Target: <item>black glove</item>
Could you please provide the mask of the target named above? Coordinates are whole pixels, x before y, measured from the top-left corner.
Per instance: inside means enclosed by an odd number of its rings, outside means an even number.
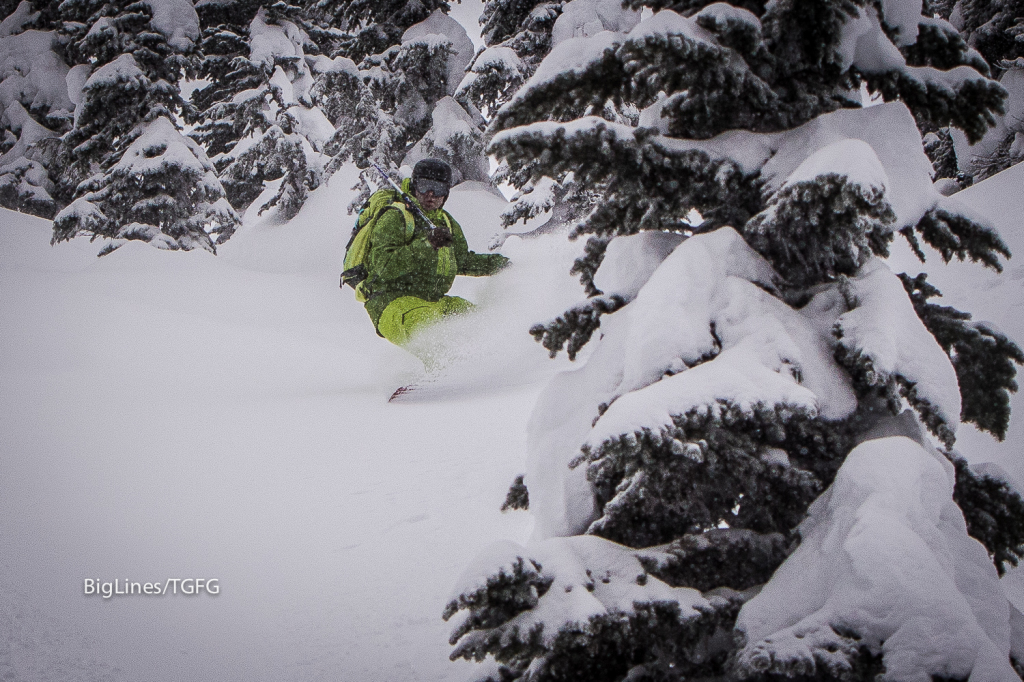
[[[427,238],[428,242],[436,249],[438,249],[453,245],[453,240],[451,232],[444,228],[437,228],[428,231]]]

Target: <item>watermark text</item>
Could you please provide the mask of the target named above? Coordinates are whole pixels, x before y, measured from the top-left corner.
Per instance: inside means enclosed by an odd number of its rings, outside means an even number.
[[[114,597],[133,596],[163,596],[170,595],[197,596],[203,594],[214,596],[220,594],[220,581],[216,578],[170,578],[157,582],[141,582],[118,578],[111,581],[89,578],[84,578],[83,583],[83,592],[85,596],[97,596],[103,599],[110,599]]]

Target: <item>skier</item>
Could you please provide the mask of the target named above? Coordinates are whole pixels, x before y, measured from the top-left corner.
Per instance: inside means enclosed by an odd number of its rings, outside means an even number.
[[[433,225],[427,225],[420,215],[398,202],[393,203],[375,220],[365,261],[366,278],[359,286],[365,298],[365,307],[379,335],[397,345],[404,346],[414,334],[445,316],[463,313],[473,308],[473,304],[460,297],[447,295],[457,275],[481,276],[494,274],[508,264],[508,259],[500,254],[478,254],[470,250],[460,224],[442,207],[448,198],[452,176],[451,168],[443,161],[429,158],[420,161],[414,166],[412,178],[403,181],[402,188],[406,201],[414,201]]]

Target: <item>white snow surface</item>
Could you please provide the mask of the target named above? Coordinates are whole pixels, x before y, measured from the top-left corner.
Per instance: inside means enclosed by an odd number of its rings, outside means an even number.
[[[979,682],[1009,682],[1018,679],[1010,666],[1010,608],[984,547],[968,536],[962,514],[952,500],[953,468],[941,455],[904,436],[869,440],[850,452],[832,485],[811,507],[808,519],[801,525],[801,544],[756,597],[743,606],[736,625],[748,638],[739,663],[759,671],[800,661],[811,663],[804,671],[814,671],[814,652],[828,661],[827,647],[838,640],[833,627],[853,629],[874,653],[884,653],[885,681],[928,682],[933,674]]]
[[[250,60],[267,66],[272,66],[276,57],[293,57],[297,58],[295,65],[300,72],[305,69],[303,45],[305,41],[305,33],[293,23],[285,20],[273,23],[267,23],[266,9],[261,7],[251,22],[249,29]]]
[[[657,432],[672,425],[671,414],[684,414],[693,408],[719,410],[723,400],[749,413],[756,405],[786,404],[834,420],[848,415],[857,404],[851,388],[832,358],[831,324],[843,309],[841,297],[833,290],[825,290],[801,311],[794,311],[756,284],[771,286],[776,274],[731,228],[726,228],[687,240],[665,259],[625,312],[630,329],[626,338],[621,381],[611,397],[618,398],[596,423],[586,442],[592,448],[615,436],[647,429]],[[722,350],[712,361],[702,361],[716,352],[712,324]]]
[[[837,49],[842,58],[841,67],[846,69],[854,65],[866,73],[882,73],[905,68],[906,62],[899,50],[882,30],[877,11],[873,8],[859,8],[857,16],[846,20],[842,28],[842,36]],[[914,30],[916,38],[917,25],[915,22]]]
[[[812,182],[821,175],[834,174],[846,177],[849,183],[883,194],[890,183],[887,173],[871,146],[862,140],[856,139],[844,139],[817,150],[807,158],[786,178],[785,187],[803,182]]]
[[[671,10],[662,10],[645,19],[629,31],[627,39],[632,40],[642,39],[648,36],[682,36],[694,41],[707,43],[718,46],[717,40],[712,33],[698,24],[692,19],[681,15]]]
[[[608,245],[604,258],[594,278],[595,285],[606,294],[618,294],[628,300],[633,299],[661,263],[682,242],[682,235],[652,231],[646,231],[633,235],[616,238]]]
[[[725,2],[715,2],[704,7],[694,16],[697,18],[713,18],[718,25],[726,25],[731,22],[736,23],[745,23],[753,27],[759,32],[761,29],[761,23],[758,17],[749,10],[729,4]]]
[[[84,89],[92,89],[99,86],[124,80],[145,78],[145,74],[139,66],[133,55],[126,53],[121,55],[116,59],[102,66],[94,71],[87,80]]]
[[[431,113],[432,126],[416,145],[407,153],[402,162],[403,166],[414,166],[419,160],[436,155],[435,148],[446,151],[458,157],[455,165],[453,181],[457,183],[466,180],[485,182],[489,179],[487,158],[481,153],[475,158],[467,158],[457,153],[460,148],[473,141],[477,141],[481,149],[484,145],[483,136],[475,124],[471,115],[451,96],[445,96],[436,103]]]
[[[0,36],[5,38],[17,33],[21,32],[25,24],[32,20],[35,15],[31,10],[31,4],[26,0],[22,0],[10,15],[4,18],[0,23]]]
[[[163,115],[148,123],[142,124],[142,133],[126,150],[114,168],[119,171],[144,175],[153,174],[166,165],[176,166],[204,177],[204,182],[220,184],[216,178],[214,166],[209,160],[201,146],[189,138],[181,134],[171,121]]]
[[[97,244],[80,239],[50,247],[51,222],[0,210],[0,448],[5,466],[0,482],[0,675],[19,680],[361,680],[367,682],[464,680],[477,666],[449,662],[448,625],[440,618],[451,587],[479,549],[502,537],[522,544],[531,531],[529,514],[498,512],[510,482],[525,468],[525,422],[542,384],[569,362],[551,361],[525,330],[582,298],[582,287],[567,271],[582,247],[556,234],[527,241],[511,236],[502,250],[514,265],[493,278],[461,278],[453,292],[477,302],[479,311],[445,341],[466,358],[436,378],[426,399],[388,404],[392,390],[424,376],[418,360],[376,336],[362,306],[337,285],[341,259],[354,217],[346,214],[357,172],[347,166],[313,194],[298,217],[284,225],[251,209],[239,231],[213,255],[203,251],[169,253],[135,241],[97,260]],[[483,253],[499,226],[505,200],[471,182],[453,189],[447,207],[465,228],[471,247]],[[104,598],[84,595],[84,579],[160,581],[185,577],[219,578],[220,595]]]
[[[603,31],[595,35],[570,38],[554,46],[531,77],[502,108],[510,107],[534,87],[567,72],[583,73],[591,63],[600,59],[606,50],[616,49],[621,35],[610,31]]]
[[[915,44],[919,30],[918,26],[922,19],[923,0],[881,0],[882,11],[886,24],[897,31],[897,44],[901,46]]]

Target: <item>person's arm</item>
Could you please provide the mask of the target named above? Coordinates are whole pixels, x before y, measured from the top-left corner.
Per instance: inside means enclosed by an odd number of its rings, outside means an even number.
[[[469,250],[467,241],[460,225],[449,215],[452,227],[452,232],[458,269],[458,274],[472,276],[483,276],[495,274],[502,269],[510,262],[508,258],[500,254],[479,254]]]

